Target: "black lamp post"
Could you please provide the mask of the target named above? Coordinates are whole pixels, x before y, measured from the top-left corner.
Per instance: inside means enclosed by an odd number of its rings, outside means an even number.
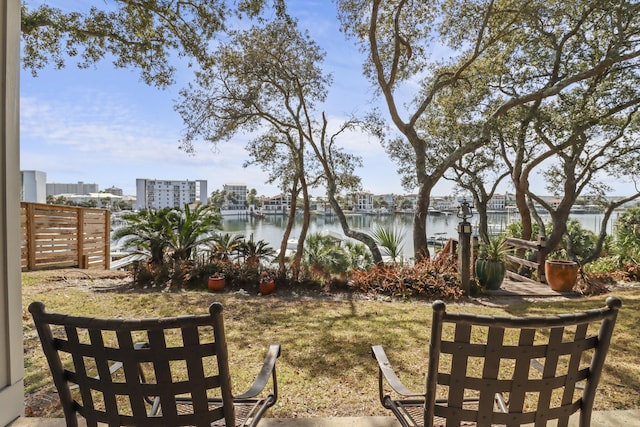
[[[459,242],[460,246],[458,251],[459,255],[459,271],[462,289],[468,295],[470,291],[471,251],[471,242],[472,226],[468,221],[473,215],[472,208],[466,200],[463,200],[459,206],[457,216],[462,221],[458,224]]]
[[[464,230],[458,230],[461,232],[471,233],[471,226],[467,220],[471,218],[473,215],[472,207],[464,198],[458,208],[457,217],[462,219],[461,224],[469,225],[467,226],[470,227]]]

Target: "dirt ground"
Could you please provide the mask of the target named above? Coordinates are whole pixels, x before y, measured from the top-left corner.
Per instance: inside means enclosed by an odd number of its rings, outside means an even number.
[[[106,270],[59,269],[61,270],[49,270],[28,272],[23,274],[29,282],[28,286],[23,286],[23,295],[28,295],[37,294],[53,290],[72,287],[92,290],[96,292],[127,288],[132,284],[132,278],[130,273],[125,271]]]

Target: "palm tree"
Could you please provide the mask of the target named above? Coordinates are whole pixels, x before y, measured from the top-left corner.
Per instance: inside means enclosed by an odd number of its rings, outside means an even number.
[[[401,256],[403,247],[403,239],[404,233],[393,226],[384,227],[379,225],[374,231],[372,236],[376,241],[385,251],[387,255],[391,257],[392,261],[395,262]]]
[[[138,253],[142,253],[150,257],[151,264],[156,265],[162,265],[164,261],[164,257],[166,250],[169,246],[170,224],[167,217],[171,209],[167,208],[159,210],[144,210],[137,212],[124,214],[122,218],[126,221],[126,225],[120,228],[115,230],[112,237],[116,240],[123,239],[124,246],[130,248],[134,248]]]
[[[242,253],[245,258],[245,263],[251,268],[257,269],[261,261],[268,261],[272,260],[276,253],[274,249],[266,242],[262,240],[255,242],[251,239],[242,243]]]
[[[303,257],[304,262],[312,272],[326,279],[330,278],[331,274],[343,273],[347,271],[350,263],[349,257],[346,252],[334,238],[330,236],[326,236],[319,233],[315,233],[308,236],[305,242],[305,247]]]
[[[192,210],[186,203],[183,210],[172,209],[168,216],[171,234],[170,235],[169,246],[173,251],[173,257],[177,260],[187,260],[191,258],[192,253],[198,246],[206,244],[214,240],[215,236],[214,231],[220,228],[221,222],[220,215],[210,206],[197,204]]]
[[[350,268],[358,270],[365,270],[369,268],[373,263],[373,258],[370,251],[367,246],[361,243],[357,243],[350,241],[345,242],[345,249],[350,262]]]
[[[234,251],[239,252],[241,251],[244,243],[244,235],[236,235],[229,233],[219,233],[214,236],[213,241],[209,243],[209,247],[211,250],[211,259],[219,259],[223,261],[229,261]]]

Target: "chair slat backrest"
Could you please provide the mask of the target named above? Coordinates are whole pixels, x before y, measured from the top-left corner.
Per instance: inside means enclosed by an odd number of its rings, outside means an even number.
[[[235,426],[233,403],[221,303],[210,305],[209,314],[140,320],[99,319],[50,313],[45,312],[44,304],[36,302],[29,306],[62,403],[67,425],[77,426],[77,412],[85,418],[88,426],[95,426],[99,422],[115,426],[125,425],[152,426],[208,426],[214,421],[224,419],[227,426]],[[177,411],[176,400],[185,397],[194,403],[186,413]],[[212,406],[208,398],[217,398],[220,403]],[[121,365],[121,369],[113,371],[111,367]]]
[[[596,390],[600,378],[621,301],[617,298],[609,297],[606,307],[575,314],[546,317],[499,317],[446,312],[446,305],[440,301],[434,302],[432,334],[430,347],[425,410],[425,426],[432,426],[434,416],[447,418],[447,426],[458,426],[465,422],[475,422],[479,425],[497,425],[516,426],[531,423],[537,427],[547,425],[548,420],[557,420],[558,427],[567,426],[570,415],[580,410],[581,426],[588,426]],[[496,405],[496,393],[503,395],[506,401],[506,408],[501,411]],[[462,405],[466,398],[478,398],[477,406]]]

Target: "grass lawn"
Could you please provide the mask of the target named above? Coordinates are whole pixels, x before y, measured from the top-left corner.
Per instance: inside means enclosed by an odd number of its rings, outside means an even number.
[[[224,312],[235,392],[242,392],[248,387],[261,366],[264,354],[270,343],[281,343],[283,352],[278,362],[279,400],[267,413],[267,417],[319,417],[373,415],[391,415],[379,405],[377,394],[377,370],[369,352],[371,344],[383,344],[402,381],[417,391],[423,387],[432,307],[426,302],[389,302],[354,299],[331,300],[312,298],[291,298],[276,294],[265,297],[201,291],[151,292],[121,292],[94,288],[98,280],[89,276],[70,281],[56,272],[23,273],[23,307],[26,399],[28,416],[62,416],[44,357],[27,306],[34,300],[44,301],[49,311],[101,317],[121,317],[132,318],[170,316],[194,313],[205,313],[210,303],[217,300],[225,306]],[[622,298],[623,304],[595,404],[595,409],[640,409],[640,341],[638,333],[640,322],[640,285],[610,293]],[[604,296],[567,300],[540,300],[534,303],[519,302],[499,307],[490,307],[472,302],[448,305],[448,310],[499,315],[543,315],[604,306]]]

